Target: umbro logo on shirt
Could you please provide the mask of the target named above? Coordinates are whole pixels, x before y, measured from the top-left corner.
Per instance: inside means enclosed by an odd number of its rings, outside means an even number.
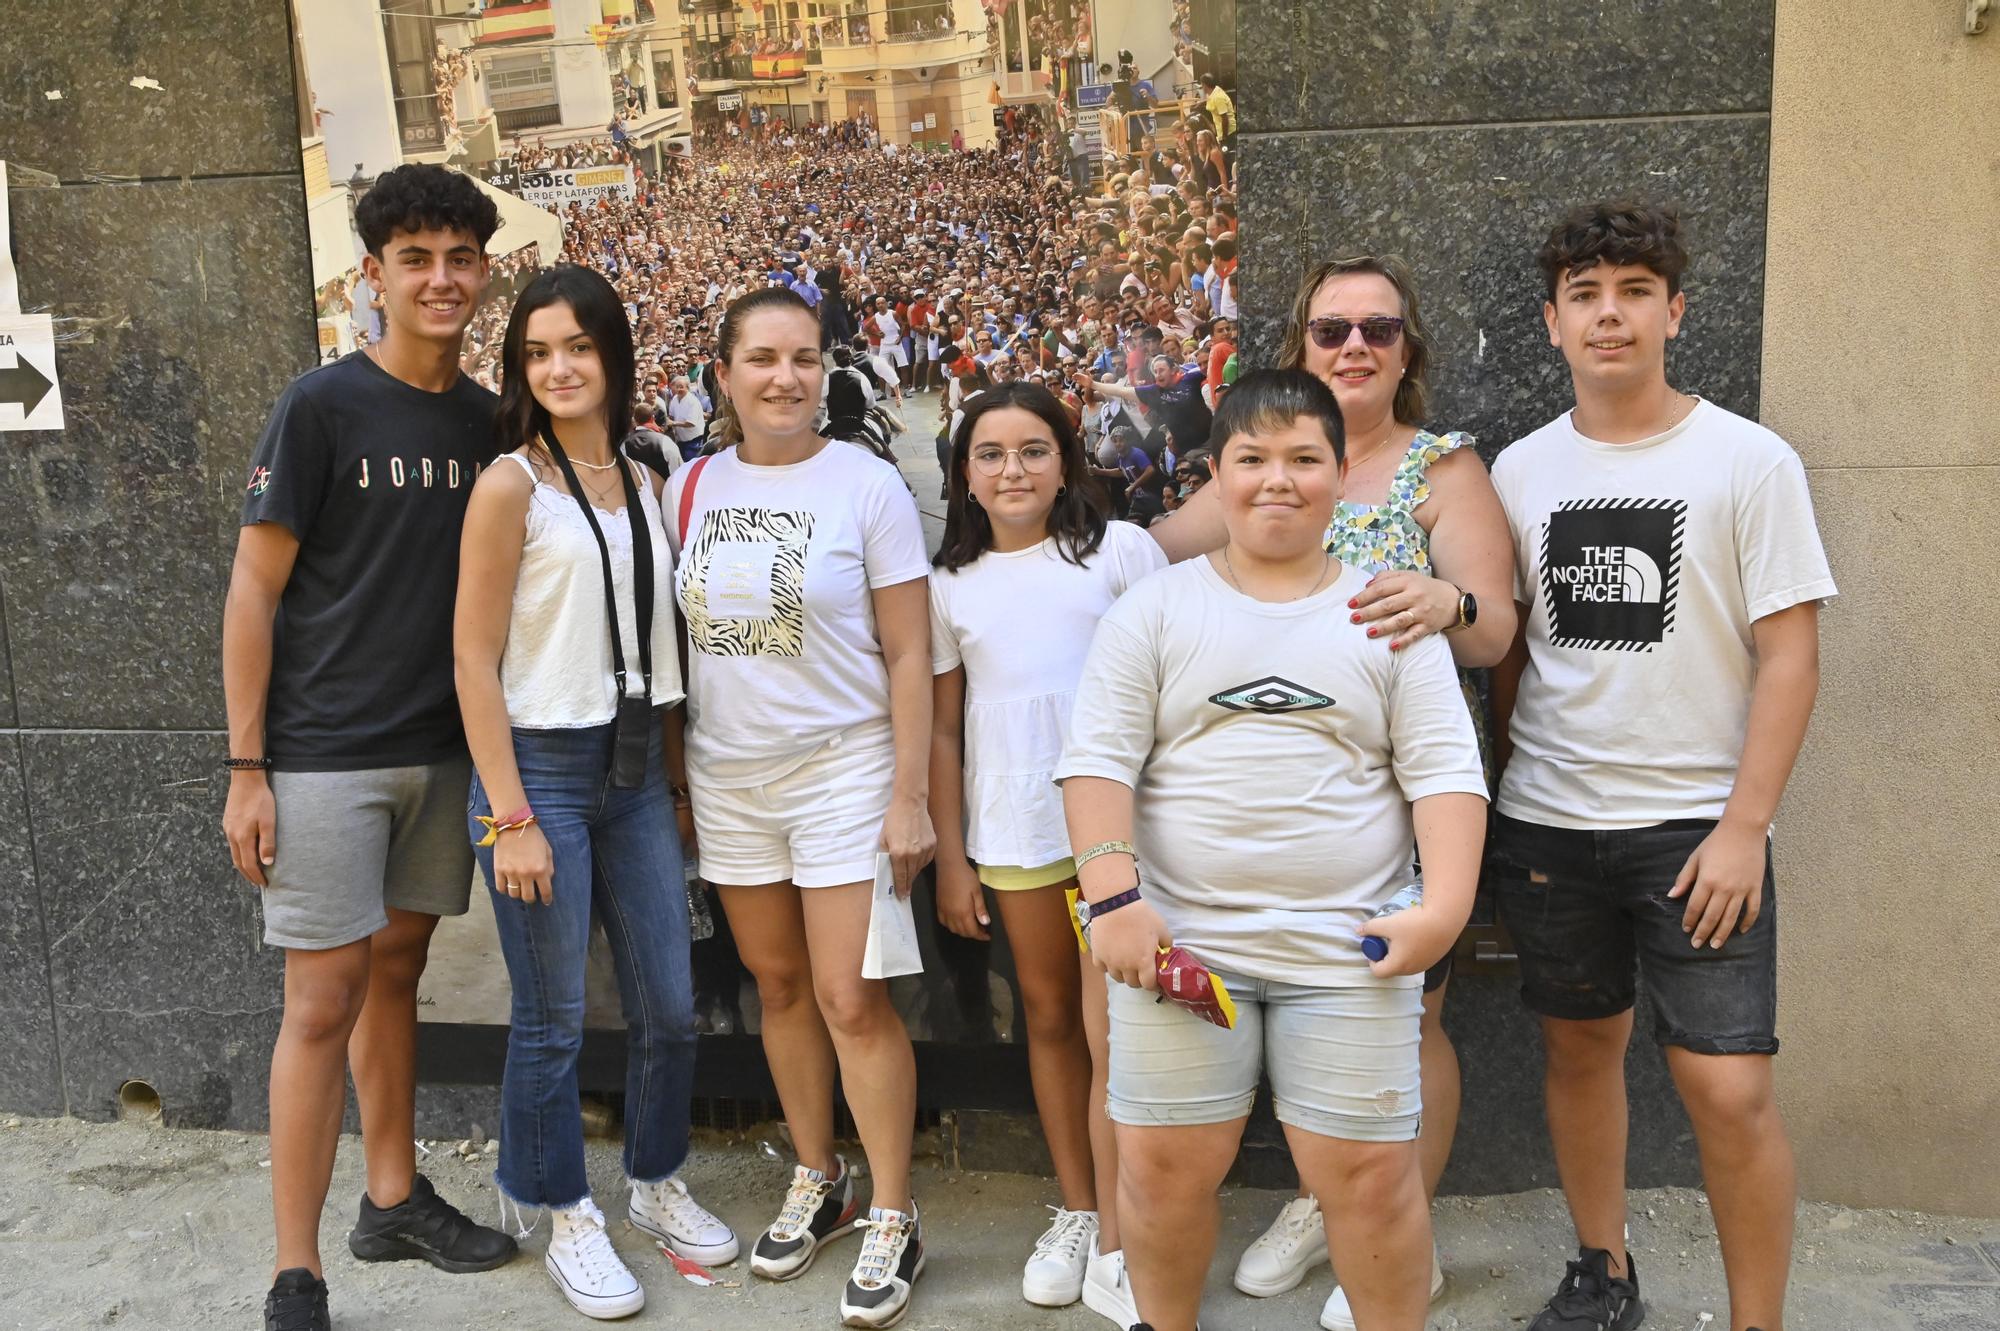
[[[1329,708],[1334,700],[1274,675],[1231,688],[1212,696],[1209,701],[1230,710],[1273,714]]]
[[[1686,501],[1619,498],[1566,501],[1550,514],[1542,529],[1540,586],[1549,621],[1549,638],[1555,647],[1595,650],[1650,651],[1673,629],[1687,506]]]

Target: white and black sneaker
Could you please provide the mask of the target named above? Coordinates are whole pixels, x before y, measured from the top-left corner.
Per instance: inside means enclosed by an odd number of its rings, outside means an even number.
[[[654,1182],[633,1181],[628,1218],[633,1226],[664,1244],[681,1257],[708,1267],[733,1263],[741,1251],[737,1237],[727,1225],[691,1198],[685,1184],[676,1175]]]
[[[552,1233],[545,1259],[545,1269],[569,1303],[586,1316],[599,1320],[625,1317],[640,1311],[645,1305],[645,1292],[617,1253],[608,1234],[603,1214],[587,1196],[573,1207],[552,1210]]]
[[[821,1244],[848,1231],[857,1210],[850,1173],[841,1159],[838,1174],[832,1178],[803,1165],[796,1166],[779,1216],[753,1246],[750,1268],[755,1275],[772,1280],[788,1280],[803,1274],[811,1265]]]
[[[924,1269],[925,1257],[917,1208],[913,1200],[908,1213],[871,1207],[866,1220],[857,1221],[854,1227],[864,1231],[863,1246],[844,1291],[840,1308],[843,1325],[864,1328],[893,1327],[908,1311],[913,1285]]]

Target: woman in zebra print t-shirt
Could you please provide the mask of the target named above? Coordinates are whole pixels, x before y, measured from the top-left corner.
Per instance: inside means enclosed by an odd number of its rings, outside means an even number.
[[[908,1177],[916,1089],[913,1049],[883,981],[861,976],[879,854],[887,857],[900,895],[931,857],[935,837],[926,810],[931,697],[926,552],[915,504],[894,467],[865,451],[815,434],[823,373],[819,322],[800,298],[776,287],[740,298],[726,313],[718,337],[723,451],[680,470],[666,505],[681,550],[675,585],[689,634],[689,772],[702,877],[717,886],[741,956],[759,984],[764,1045],[800,1161],[778,1217],[753,1248],[752,1272],[776,1280],[803,1273],[820,1243],[844,1228],[857,1212],[851,1177],[833,1150],[832,1092],[837,1065],[874,1180],[866,1237],[841,1304],[849,1325],[882,1326],[902,1315],[924,1259]]]

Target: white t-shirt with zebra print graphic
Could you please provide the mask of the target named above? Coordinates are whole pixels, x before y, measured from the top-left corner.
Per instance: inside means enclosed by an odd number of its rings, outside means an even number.
[[[1632,828],[1674,819],[1720,817],[1735,783],[1756,674],[1752,623],[1779,610],[1837,594],[1815,523],[1804,467],[1793,449],[1767,428],[1700,400],[1681,422],[1660,435],[1628,444],[1606,444],[1578,434],[1568,413],[1503,450],[1492,471],[1516,543],[1516,600],[1526,607],[1528,657],[1509,728],[1515,750],[1502,780],[1496,807],[1510,817],[1549,826],[1586,829]]]
[[[836,735],[879,726],[886,743],[889,708],[888,679],[873,612],[871,591],[927,577],[928,561],[916,503],[894,467],[864,451],[835,441],[805,461],[785,466],[749,466],[733,448],[714,455],[701,470],[688,520],[686,549],[678,548],[680,499],[694,466],[676,472],[663,507],[678,557],[674,584],[689,638],[688,763],[706,785],[734,788],[762,785],[794,770]]]

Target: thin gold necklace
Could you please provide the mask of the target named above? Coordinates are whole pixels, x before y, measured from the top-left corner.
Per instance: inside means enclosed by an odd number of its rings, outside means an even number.
[[[1333,562],[1331,555],[1323,553],[1323,566],[1313,585],[1306,593],[1282,600],[1276,603],[1289,603],[1308,598],[1319,590]],[[1232,586],[1242,595],[1250,596],[1243,588],[1234,573],[1227,546],[1221,550],[1227,576]]]
[[[1350,472],[1372,458],[1386,447],[1389,442],[1401,428],[1401,422],[1392,422],[1391,428],[1375,445],[1359,456],[1350,453],[1347,459],[1347,465]]]

